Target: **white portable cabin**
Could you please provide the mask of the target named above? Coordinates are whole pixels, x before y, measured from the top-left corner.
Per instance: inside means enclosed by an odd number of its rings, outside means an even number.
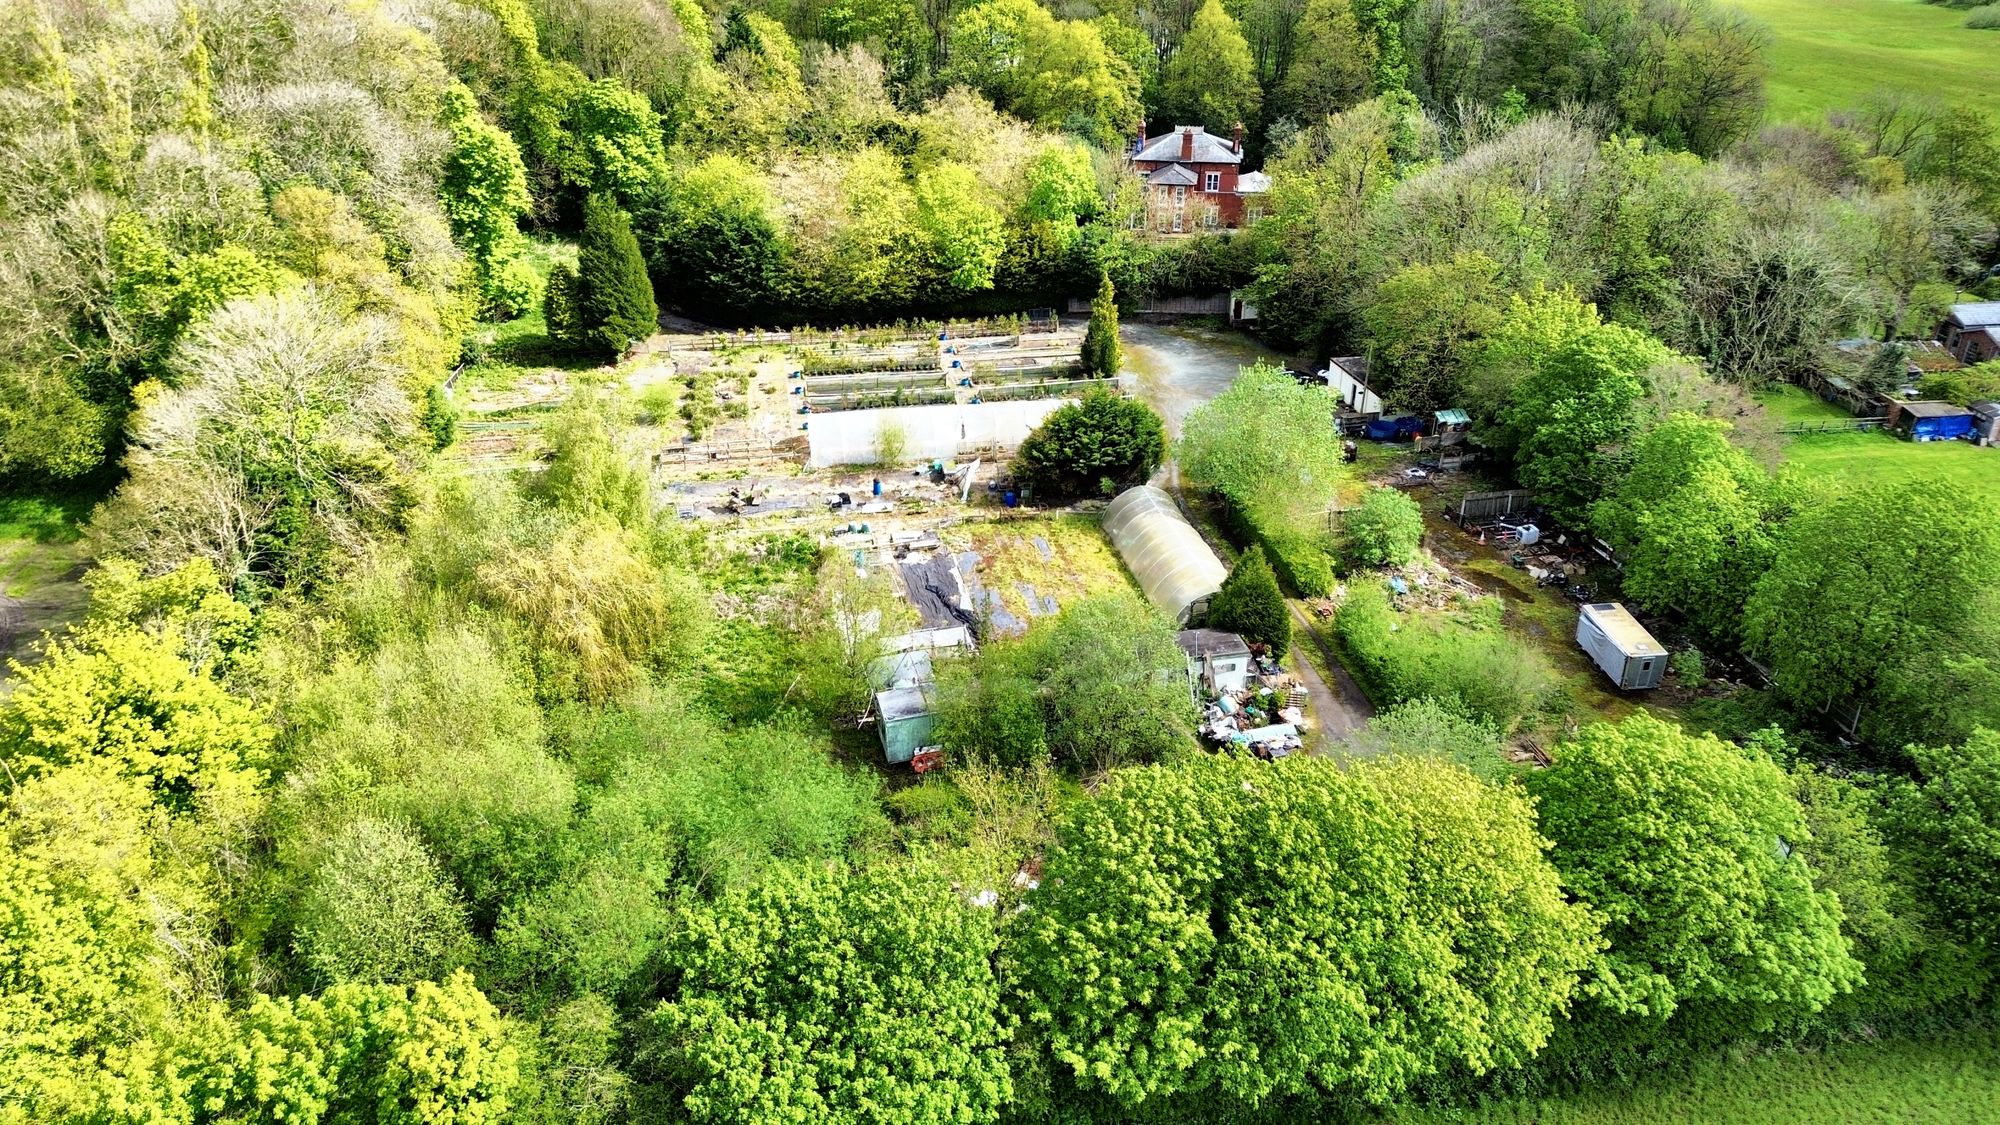
[[[1576,640],[1593,660],[1622,690],[1639,690],[1657,687],[1665,674],[1668,652],[1620,603],[1593,603],[1582,606],[1577,627]]]

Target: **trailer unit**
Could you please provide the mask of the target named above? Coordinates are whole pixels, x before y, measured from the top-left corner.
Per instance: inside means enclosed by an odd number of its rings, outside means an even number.
[[[1659,686],[1666,669],[1668,652],[1620,603],[1590,603],[1581,607],[1575,639],[1593,660],[1622,690],[1650,689]]]

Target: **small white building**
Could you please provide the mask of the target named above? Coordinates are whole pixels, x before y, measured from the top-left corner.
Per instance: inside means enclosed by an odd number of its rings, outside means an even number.
[[[1177,642],[1187,656],[1190,679],[1208,693],[1221,694],[1238,691],[1247,688],[1251,669],[1251,654],[1247,642],[1238,634],[1210,629],[1185,629],[1177,633]]]
[[[1341,402],[1343,408],[1351,413],[1378,415],[1385,409],[1381,400],[1367,385],[1368,367],[1366,357],[1337,357],[1332,360],[1322,374],[1330,393]]]
[[[1668,652],[1620,603],[1591,603],[1581,607],[1575,639],[1593,660],[1622,690],[1641,690],[1657,687],[1665,674]]]

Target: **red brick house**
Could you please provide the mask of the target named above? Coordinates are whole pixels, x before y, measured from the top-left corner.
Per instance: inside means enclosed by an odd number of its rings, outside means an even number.
[[[1131,156],[1132,165],[1143,181],[1146,209],[1145,225],[1151,230],[1174,233],[1214,229],[1235,229],[1254,221],[1261,213],[1261,194],[1268,189],[1269,179],[1261,173],[1241,173],[1243,125],[1237,124],[1229,141],[1207,132],[1203,126],[1178,126],[1170,133],[1148,139],[1142,122]]]
[[[1953,305],[1941,331],[1944,346],[1958,361],[1969,366],[2000,357],[2000,300]]]

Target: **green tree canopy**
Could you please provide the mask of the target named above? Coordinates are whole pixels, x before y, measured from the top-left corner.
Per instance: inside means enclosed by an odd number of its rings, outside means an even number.
[[[941,736],[952,748],[1009,765],[1026,765],[1052,756],[1072,770],[1083,771],[1162,760],[1192,745],[1193,712],[1185,677],[1186,660],[1170,622],[1129,592],[1092,596],[1068,606],[1060,615],[1037,622],[1024,637],[987,644],[966,668],[947,668],[941,679],[938,703]]]
[[[1860,708],[1862,731],[1883,746],[1964,737],[1977,723],[2000,724],[2000,610],[2000,531],[1989,521],[1966,519],[1961,492],[1941,479],[1923,478],[1868,485],[1839,494],[1792,517],[1778,537],[1776,554],[1745,607],[1745,635],[1753,653],[1770,664],[1778,692],[1801,709]]]
[[[1740,636],[1743,606],[1756,579],[1768,567],[1774,550],[1769,519],[1774,501],[1768,474],[1729,440],[1730,426],[1724,422],[1678,414],[1640,438],[1629,455],[1627,472],[1614,493],[1592,507],[1592,525],[1624,560],[1623,592],[1649,610],[1681,612],[1705,637],[1728,641]]]
[[[1402,565],[1414,558],[1421,544],[1424,527],[1421,509],[1409,496],[1392,488],[1371,488],[1358,505],[1343,515],[1342,529],[1348,554],[1356,563],[1366,566]]]
[[[1552,351],[1537,356],[1532,371],[1521,380],[1502,420],[1515,452],[1518,478],[1563,522],[1580,526],[1588,517],[1588,508],[1616,479],[1613,447],[1631,437],[1640,423],[1635,407],[1647,390],[1646,371],[1680,358],[1652,337],[1620,325],[1602,325],[1577,334]]]
[[[309,887],[297,935],[298,951],[317,977],[327,982],[404,983],[441,977],[470,951],[464,908],[447,878],[408,825],[362,816],[331,841],[327,855]]]
[[[1113,490],[1146,481],[1164,458],[1166,444],[1162,420],[1147,404],[1099,387],[1092,387],[1077,402],[1057,408],[1022,443],[1015,466],[1016,475],[1041,499],[1058,502],[1077,497],[1105,495],[1107,483]]]
[[[915,181],[916,225],[929,236],[931,268],[938,280],[950,290],[965,292],[992,289],[995,269],[1006,241],[1001,214],[985,200],[976,176],[962,165],[946,164],[920,172]]]
[[[1340,459],[1340,443],[1324,388],[1304,387],[1278,367],[1261,364],[1245,368],[1225,392],[1188,414],[1175,456],[1188,477],[1227,496],[1235,505],[1282,522],[1322,519],[1346,471]]]
[[[1363,38],[1350,0],[1307,0],[1296,30],[1297,39],[1290,66],[1265,105],[1267,118],[1290,117],[1303,124],[1317,122],[1366,100],[1373,91],[1373,45]]]
[[[577,312],[587,350],[600,356],[615,357],[623,353],[630,342],[645,340],[658,331],[658,309],[644,262],[627,218],[610,196],[598,194],[586,200],[583,231],[578,252]]]
[[[1788,780],[1766,756],[1640,714],[1617,724],[1593,724],[1555,750],[1556,765],[1526,778],[1568,891],[1602,917],[1609,947],[1597,961],[1582,992],[1600,1009],[1656,1029],[1684,1010],[1689,1020],[1729,1032],[1766,1030],[1782,1017],[1818,1011],[1860,981],[1860,969],[1841,930],[1839,901],[1815,888],[1811,870],[1797,851],[1811,846],[1805,820]]]
[[[1981,727],[1957,747],[1933,747],[1912,749],[1919,779],[1900,794],[1893,819],[1898,837],[1909,844],[1919,872],[1917,883],[1939,911],[1943,919],[1992,966],[2000,969],[2000,731]]]
[[[1476,1072],[1526,1061],[1546,1040],[1596,942],[1587,911],[1566,902],[1526,801],[1450,768],[1415,760],[1368,762],[1346,769],[1328,759],[1294,758],[1269,766],[1229,757],[1123,772],[1061,820],[1041,885],[1017,923],[1009,957],[1028,1034],[1039,1036],[1079,1086],[1115,1097],[1129,1112],[1178,1094],[1206,1091],[1249,1105],[1277,1096],[1319,1093],[1385,1102],[1425,1077],[1460,1068]]]
[[[992,918],[940,879],[909,870],[856,873],[838,870],[778,874],[762,884],[690,911],[664,957],[676,991],[651,1014],[648,1026],[663,1064],[688,1090],[682,1104],[693,1121],[806,1120],[839,1123],[908,1123],[991,1120],[1011,1094],[999,989],[991,961],[998,943]]]
[[[1289,607],[1261,546],[1251,546],[1237,561],[1219,590],[1210,600],[1206,620],[1207,627],[1237,633],[1250,642],[1268,645],[1281,656],[1290,646],[1292,624]]]
[[[1238,124],[1256,121],[1262,98],[1253,55],[1238,23],[1219,0],[1205,0],[1161,74],[1161,112],[1176,125],[1200,125],[1225,137]]]

